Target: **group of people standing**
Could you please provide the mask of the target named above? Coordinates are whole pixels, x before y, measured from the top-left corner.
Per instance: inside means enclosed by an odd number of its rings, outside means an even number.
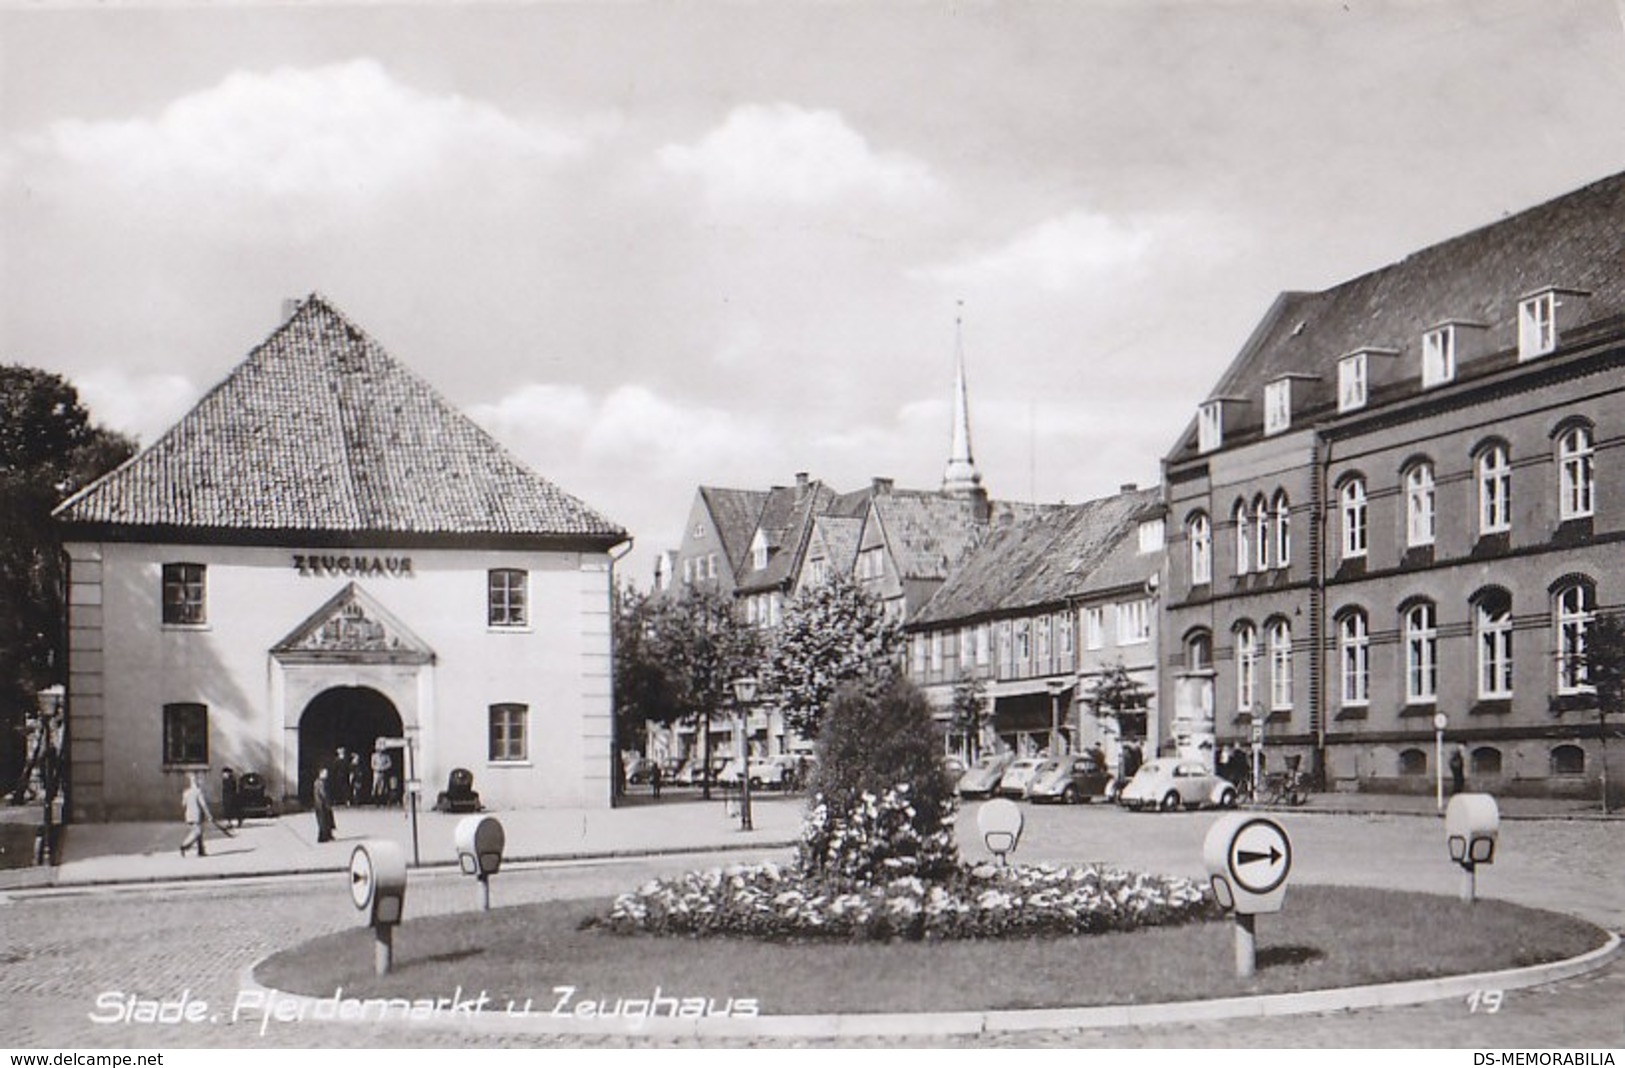
[[[346,806],[370,804],[382,806],[398,803],[401,799],[402,783],[393,752],[386,750],[376,750],[365,760],[360,752],[350,752],[344,747],[339,747],[331,763],[321,770],[328,772],[328,790],[331,803]]]

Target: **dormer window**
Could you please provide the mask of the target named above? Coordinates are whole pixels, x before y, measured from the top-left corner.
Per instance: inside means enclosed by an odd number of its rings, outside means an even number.
[[[1288,430],[1291,422],[1291,379],[1281,379],[1267,384],[1265,390],[1265,434],[1275,434]]]
[[[1347,412],[1364,407],[1367,401],[1367,353],[1359,352],[1344,357],[1339,361],[1338,382],[1339,412]]]
[[[1214,400],[1205,403],[1199,408],[1198,425],[1198,450],[1202,453],[1214,451],[1223,445],[1223,409],[1221,401]]]
[[[1526,360],[1550,353],[1556,348],[1557,341],[1556,320],[1556,290],[1547,290],[1521,301],[1519,307],[1519,360]]]
[[[769,558],[769,548],[765,535],[759,530],[753,538],[751,549],[752,559],[752,569],[761,571],[767,567]]]
[[[1456,331],[1452,323],[1427,331],[1422,337],[1422,384],[1425,389],[1453,381],[1455,373],[1456,351]]]
[[[1138,527],[1139,552],[1143,554],[1160,551],[1164,548],[1165,539],[1164,520],[1158,519],[1142,521]]]

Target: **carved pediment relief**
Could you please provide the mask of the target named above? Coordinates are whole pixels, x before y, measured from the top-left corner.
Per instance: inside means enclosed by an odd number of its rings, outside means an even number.
[[[421,640],[356,584],[352,582],[309,617],[271,650],[273,655],[286,662],[336,661],[344,662],[428,663],[434,660],[433,651]]]

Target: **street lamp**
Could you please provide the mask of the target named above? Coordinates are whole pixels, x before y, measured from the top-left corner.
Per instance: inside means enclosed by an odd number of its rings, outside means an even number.
[[[1060,756],[1060,698],[1063,692],[1069,687],[1066,680],[1053,678],[1046,681],[1046,685],[1051,697],[1052,712],[1049,739],[1049,754],[1052,758]]]
[[[739,751],[741,786],[741,831],[749,831],[753,829],[751,810],[748,724],[749,710],[757,696],[758,680],[753,676],[742,676],[732,681],[739,712]]]

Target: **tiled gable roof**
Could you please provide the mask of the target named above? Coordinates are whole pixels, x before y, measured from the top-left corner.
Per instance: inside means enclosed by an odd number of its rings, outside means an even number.
[[[611,545],[626,538],[623,529],[529,469],[318,295],[311,295],[292,316],[163,436],[126,463],[63,503],[56,516],[67,523],[130,528],[158,527],[202,531],[567,536]]]
[[[1081,504],[1045,509],[1025,521],[1002,524],[947,579],[910,624],[940,624],[1057,603],[1091,589],[1091,575],[1124,539],[1136,542],[1137,522],[1159,498],[1159,490],[1152,489],[1120,494]]]
[[[765,491],[733,489],[702,486],[699,491],[711,516],[728,558],[730,573],[737,574],[747,559],[752,539],[768,496]]]
[[[855,561],[863,529],[863,520],[855,517],[827,514],[814,518],[813,544],[820,546],[831,570],[839,574],[850,574]]]
[[[1589,292],[1580,300],[1580,329],[1625,313],[1625,179],[1624,172],[1486,226],[1413,253],[1401,261],[1319,293],[1283,293],[1209,396],[1246,398],[1236,423],[1227,423],[1225,443],[1262,432],[1264,385],[1287,374],[1313,376],[1293,381],[1293,425],[1306,415],[1335,413],[1338,360],[1364,347],[1396,350],[1399,356],[1369,361],[1367,408],[1420,393],[1420,349],[1423,332],[1448,320],[1464,320],[1485,326],[1486,355],[1458,363],[1456,377],[1459,381],[1515,365],[1519,299],[1550,285]],[[1185,432],[1171,457],[1176,460],[1195,453],[1194,433]]]
[[[833,490],[821,482],[814,481],[803,487],[791,489],[776,486],[770,494],[761,527],[772,551],[765,569],[748,569],[740,577],[737,588],[741,592],[757,592],[780,587],[799,573],[815,518],[825,512],[836,496]],[[769,511],[773,511],[778,522],[773,528],[768,525]]]
[[[967,498],[947,495],[939,492],[898,490],[875,495],[871,503],[901,580],[942,579],[979,543],[986,525],[977,521],[975,502]]]

